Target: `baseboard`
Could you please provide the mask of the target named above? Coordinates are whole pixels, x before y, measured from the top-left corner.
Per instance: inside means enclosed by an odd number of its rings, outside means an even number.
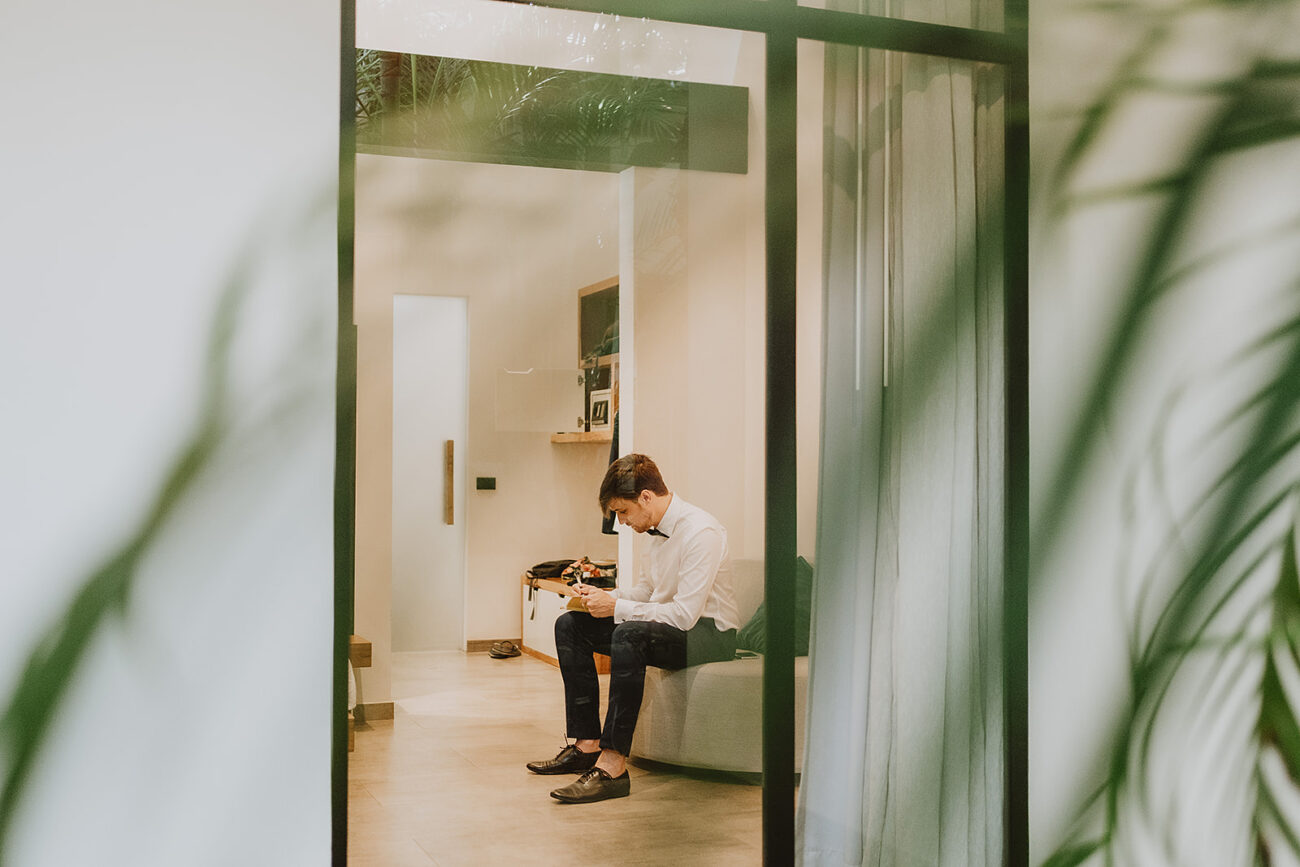
[[[486,652],[490,650],[492,646],[500,641],[510,641],[517,646],[521,646],[523,641],[519,638],[511,638],[509,639],[497,639],[467,640],[465,646],[465,652],[469,653]]]
[[[526,654],[557,667],[559,663],[557,659],[534,649],[521,644],[520,649]]]
[[[394,718],[394,705],[393,701],[362,704],[355,705],[354,714],[358,722],[363,723]]]

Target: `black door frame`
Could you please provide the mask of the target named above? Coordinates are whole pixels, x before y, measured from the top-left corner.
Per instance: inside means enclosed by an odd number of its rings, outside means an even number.
[[[796,123],[796,48],[799,39],[997,64],[1005,67],[1004,208],[1006,448],[1003,652],[1006,732],[1005,865],[1028,867],[1028,477],[1028,157],[1028,0],[1004,0],[1005,32],[992,32],[805,7],[790,0],[535,0],[530,5],[763,33],[766,39],[766,390],[765,593],[768,630],[763,682],[763,863],[794,864],[795,770],[794,603],[796,544],[795,372],[787,360],[795,355]],[[355,149],[355,0],[343,0],[341,17],[338,245],[338,382],[335,478],[335,592],[332,780],[333,864],[346,866],[347,820],[347,664],[354,609],[356,398],[356,331],[353,319],[353,209]]]

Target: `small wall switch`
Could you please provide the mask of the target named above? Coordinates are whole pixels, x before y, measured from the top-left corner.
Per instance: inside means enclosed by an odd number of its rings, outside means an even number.
[[[496,490],[496,478],[479,476],[480,477],[476,477],[476,490]]]

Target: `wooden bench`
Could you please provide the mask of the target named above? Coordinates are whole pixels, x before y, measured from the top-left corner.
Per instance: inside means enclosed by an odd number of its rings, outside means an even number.
[[[569,598],[569,585],[559,580],[539,578],[529,578],[525,573],[522,580],[523,591],[522,596],[521,650],[525,653],[558,667],[554,641],[554,624],[557,617],[566,610],[566,605]],[[610,660],[606,654],[593,654],[598,674],[608,674],[610,670]]]

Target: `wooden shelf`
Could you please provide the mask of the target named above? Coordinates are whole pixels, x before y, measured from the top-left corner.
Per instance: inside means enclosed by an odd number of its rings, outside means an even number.
[[[587,370],[607,366],[611,366],[619,360],[619,353],[612,353],[614,354],[602,355],[595,359],[585,359],[580,362],[581,369]]]
[[[571,595],[571,588],[565,583],[556,579],[530,579],[525,572],[522,577],[522,586],[536,588],[525,592],[523,599],[520,648],[524,653],[558,667],[558,659],[551,654],[556,650],[553,643],[554,620],[567,609],[567,603]],[[597,674],[610,674],[610,659],[607,654],[593,653]],[[540,594],[547,590],[546,599],[538,598],[530,609],[533,598],[530,593]]]
[[[550,441],[557,444],[574,443],[611,443],[613,438],[612,431],[607,429],[598,431],[557,433],[551,434]]]
[[[350,658],[354,668],[370,667],[372,663],[372,646],[370,641],[359,636],[353,634],[350,638]]]

